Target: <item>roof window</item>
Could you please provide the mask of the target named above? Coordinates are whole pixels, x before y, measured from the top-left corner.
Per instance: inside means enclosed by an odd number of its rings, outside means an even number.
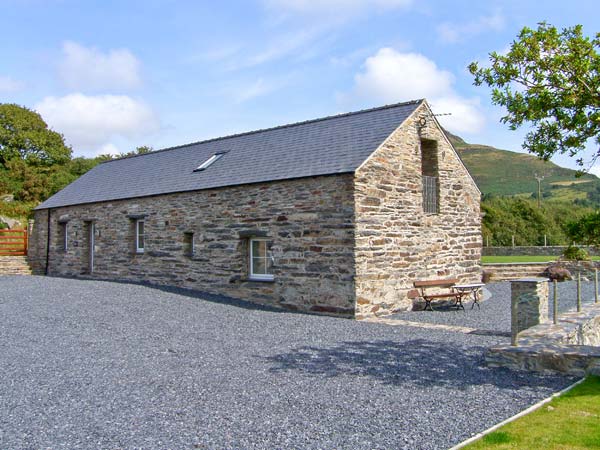
[[[218,160],[228,152],[219,152],[214,154],[208,159],[195,169],[194,168],[194,172],[202,171],[206,169]]]

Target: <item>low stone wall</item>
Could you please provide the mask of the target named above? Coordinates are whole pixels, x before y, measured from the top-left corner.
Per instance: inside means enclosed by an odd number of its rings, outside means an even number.
[[[482,256],[516,256],[520,255],[535,256],[561,256],[567,247],[568,246],[517,246],[513,247],[482,247]],[[584,249],[591,255],[597,256],[600,255],[600,250],[594,247],[586,246],[580,246]]]
[[[600,375],[600,304],[585,305],[581,312],[571,312],[563,314],[558,318],[558,324],[543,323],[522,331],[518,335],[517,346],[504,345],[491,348],[486,352],[486,361],[489,366],[499,366],[532,371],[556,371],[578,376],[589,374]]]
[[[491,367],[508,367],[513,369],[540,372],[550,371],[564,373],[575,376],[595,375],[600,377],[600,348],[593,346],[579,346],[557,345],[542,345],[522,347],[506,346],[495,347],[488,350],[486,354],[486,364]]]
[[[565,268],[570,272],[574,279],[580,274],[583,279],[590,281],[594,279],[594,274],[595,270],[600,270],[600,261],[560,261],[556,263]]]

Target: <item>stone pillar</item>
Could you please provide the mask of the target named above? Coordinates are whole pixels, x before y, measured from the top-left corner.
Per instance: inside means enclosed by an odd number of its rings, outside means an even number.
[[[548,279],[544,278],[526,278],[511,281],[511,328],[512,344],[516,346],[518,333],[526,329],[539,324],[548,322],[548,302],[549,290]]]

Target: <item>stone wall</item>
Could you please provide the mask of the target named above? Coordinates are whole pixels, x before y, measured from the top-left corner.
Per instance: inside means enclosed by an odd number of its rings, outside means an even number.
[[[355,173],[356,270],[357,318],[411,309],[413,304],[408,295],[414,280],[448,278],[457,278],[463,282],[477,282],[481,280],[481,220],[479,204],[480,193],[425,104],[415,112]],[[437,142],[437,169],[439,173],[439,214],[425,214],[423,210],[421,139]],[[427,120],[424,128],[418,124],[420,118]]]
[[[581,312],[570,312],[560,315],[557,324],[549,323],[543,323],[520,332],[518,336],[518,346],[501,345],[490,348],[486,353],[486,363],[490,366],[542,372],[547,371],[553,371],[571,374],[577,376],[584,376],[588,374],[600,376],[600,304],[585,304]]]
[[[520,255],[535,256],[561,256],[568,246],[515,246],[513,247],[483,247],[482,252],[482,256],[516,256]],[[589,246],[579,246],[587,251],[589,255],[600,255],[600,249]]]
[[[49,274],[54,275],[140,281],[179,286],[300,310],[353,316],[355,303],[354,278],[353,175],[337,175],[242,186],[51,209],[50,234]],[[275,261],[273,282],[248,281],[248,235],[268,237]],[[46,255],[47,210],[36,212],[29,259],[37,273],[44,272]],[[146,241],[144,254],[136,254],[134,250],[134,224],[130,216],[145,216]],[[95,223],[94,273],[87,275],[88,255],[87,233],[90,220]],[[195,248],[192,256],[186,254],[184,233],[194,233]],[[68,224],[68,251],[62,251],[60,220]]]
[[[520,332],[534,326],[548,322],[548,297],[549,291],[547,278],[529,278],[527,279],[512,280],[511,285],[511,332],[513,344],[516,344]]]

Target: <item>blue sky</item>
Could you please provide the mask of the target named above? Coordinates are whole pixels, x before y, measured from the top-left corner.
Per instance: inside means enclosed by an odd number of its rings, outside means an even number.
[[[54,129],[64,134],[77,156],[128,151],[141,144],[157,148],[412,99],[427,97],[436,113],[452,113],[440,118],[446,127],[470,141],[519,151],[523,133],[512,132],[497,122],[503,111],[490,105],[488,89],[474,86],[465,66],[473,60],[485,61],[490,51],[503,51],[524,25],[533,26],[542,19],[560,27],[582,24],[588,36],[600,30],[600,17],[594,1],[526,1],[340,0],[268,0],[211,2],[158,1],[72,1],[0,0],[3,26],[0,47],[0,102],[14,102],[37,110]],[[554,159],[561,165],[575,167],[574,162],[565,156]]]

